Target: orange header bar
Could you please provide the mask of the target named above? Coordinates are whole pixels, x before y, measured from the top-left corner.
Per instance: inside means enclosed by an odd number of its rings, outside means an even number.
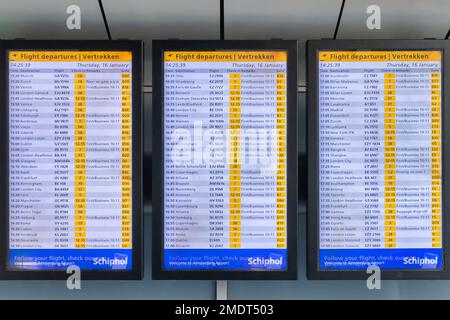
[[[441,61],[441,51],[321,51],[319,54],[319,60],[322,62],[369,62],[392,61],[415,61],[419,62],[434,61]]]
[[[9,51],[9,61],[44,62],[132,62],[132,52],[116,51]]]
[[[164,62],[287,62],[287,52],[283,51],[168,51],[164,52]]]

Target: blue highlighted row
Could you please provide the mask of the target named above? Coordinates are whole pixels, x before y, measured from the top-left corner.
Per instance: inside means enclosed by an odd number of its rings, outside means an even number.
[[[393,269],[397,270],[408,269],[442,269],[443,263],[442,259],[444,250],[436,248],[417,248],[415,249],[321,249],[319,256],[319,268],[322,270],[365,270],[369,266],[376,265],[381,269]]]
[[[132,270],[132,249],[11,249],[9,252],[9,268],[25,270],[64,270],[71,265],[75,265],[84,270]]]
[[[228,270],[232,269],[237,270],[280,270],[282,271],[287,269],[287,249],[164,249],[164,268],[167,270]]]

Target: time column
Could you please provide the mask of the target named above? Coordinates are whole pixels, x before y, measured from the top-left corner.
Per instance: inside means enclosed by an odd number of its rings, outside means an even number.
[[[74,76],[74,248],[79,249],[86,248],[86,73],[75,73]]]
[[[132,137],[131,122],[131,73],[122,73],[121,93],[122,97],[121,99],[122,113],[122,235],[122,248],[131,248],[131,179],[132,175],[131,168],[131,141]]]

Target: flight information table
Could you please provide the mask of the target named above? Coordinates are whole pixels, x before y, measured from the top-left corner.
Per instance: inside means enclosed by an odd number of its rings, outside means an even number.
[[[384,269],[401,269],[442,268],[441,203],[441,51],[343,51],[335,52],[321,51],[319,55],[319,135],[320,259],[320,269],[364,269],[369,265],[375,264]]]
[[[283,51],[270,52],[262,51],[165,51],[164,59],[164,268],[169,269],[286,269],[286,190],[286,97],[287,53]]]
[[[10,164],[9,203],[9,268],[28,269],[63,269],[70,265],[76,265],[83,269],[131,269],[132,263],[131,217],[132,157],[131,78],[132,52],[94,51],[9,51],[9,105],[10,141],[9,158]]]

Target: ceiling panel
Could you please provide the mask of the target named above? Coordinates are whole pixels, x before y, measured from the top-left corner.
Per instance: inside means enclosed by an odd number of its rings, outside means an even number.
[[[89,0],[41,0],[37,1],[27,0],[18,0],[8,1],[4,0],[0,2],[0,38],[5,39],[19,38],[34,39],[105,39],[106,35],[100,10],[97,1]],[[77,4],[81,10],[81,30],[69,30],[66,26],[66,21],[69,16],[66,12],[68,6]]]
[[[218,39],[220,33],[219,28],[219,1],[205,0],[129,0],[124,1],[110,0],[102,0],[108,20],[112,36],[115,39],[119,38],[140,39],[145,41],[145,84],[151,84],[151,58],[152,48],[151,43],[152,39],[165,39],[169,38],[190,39]]]
[[[225,37],[228,39],[266,39],[279,38],[293,40],[299,40],[299,83],[304,85],[305,79],[305,68],[304,64],[305,54],[304,49],[305,41],[309,39],[328,38],[333,36],[334,31],[339,11],[341,4],[341,0],[304,0],[300,1],[288,0],[279,0],[275,1],[271,0],[225,0]]]
[[[443,38],[450,27],[450,0],[445,0],[347,0],[341,22],[338,38],[348,39],[351,38],[381,38],[392,39]],[[366,12],[368,5],[378,5],[381,10],[381,30],[369,30],[366,25],[368,15]]]

